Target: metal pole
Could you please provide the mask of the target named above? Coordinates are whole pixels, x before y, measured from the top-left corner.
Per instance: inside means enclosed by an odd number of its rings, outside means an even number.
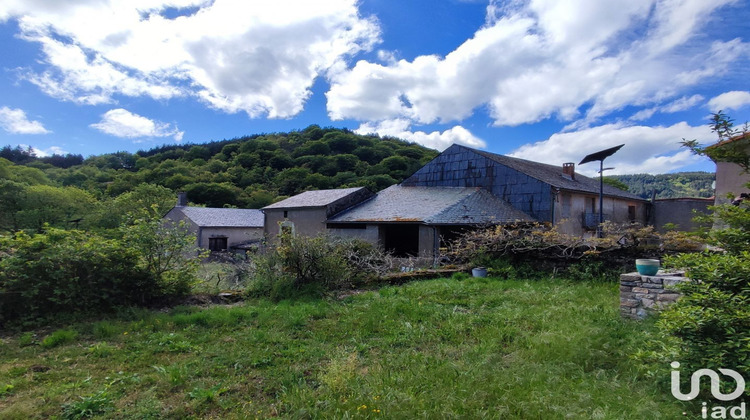
[[[597,229],[597,236],[602,239],[603,236],[602,225],[604,220],[603,215],[603,162],[603,158],[600,162],[600,181],[599,204],[599,223]]]

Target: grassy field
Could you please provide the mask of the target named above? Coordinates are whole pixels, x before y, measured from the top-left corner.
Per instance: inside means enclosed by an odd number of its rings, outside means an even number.
[[[28,333],[4,338],[0,347],[0,418],[82,417],[121,418],[355,418],[586,418],[609,419],[682,418],[682,408],[665,387],[639,376],[637,362],[628,358],[648,336],[651,326],[619,320],[617,284],[607,283],[532,282],[478,279],[442,279],[384,288],[343,298],[299,300],[274,303],[260,299],[229,307],[179,307],[167,313],[136,311],[113,320],[86,323],[43,334]]]

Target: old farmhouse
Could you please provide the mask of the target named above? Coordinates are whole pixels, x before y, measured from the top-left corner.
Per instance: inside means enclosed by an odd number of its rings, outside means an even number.
[[[361,238],[384,247],[397,255],[434,256],[441,241],[468,227],[492,224],[536,221],[558,226],[562,232],[584,236],[592,235],[598,224],[598,204],[599,182],[576,173],[572,162],[559,167],[490,153],[459,145],[452,145],[406,180],[375,195],[358,189],[327,190],[306,192],[264,208],[266,235],[274,235],[285,226],[299,234],[312,234],[325,231],[340,236]],[[635,195],[604,185],[604,218],[617,223],[638,222],[644,224],[649,220],[650,202]]]
[[[165,215],[165,219],[177,222],[182,221],[186,222],[189,230],[198,237],[196,246],[216,252],[247,248],[260,242],[264,234],[264,215],[260,210],[252,209],[208,208],[187,206],[187,201],[184,193],[179,193],[177,205]]]

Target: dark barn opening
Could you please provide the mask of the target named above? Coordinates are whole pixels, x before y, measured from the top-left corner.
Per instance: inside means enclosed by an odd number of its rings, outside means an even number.
[[[419,225],[409,224],[402,225],[400,224],[394,224],[392,225],[386,225],[382,226],[383,241],[384,247],[387,251],[392,253],[395,257],[404,257],[417,256],[419,252]]]
[[[209,238],[209,246],[208,246],[210,251],[219,252],[227,250],[227,237],[216,237],[214,238]]]

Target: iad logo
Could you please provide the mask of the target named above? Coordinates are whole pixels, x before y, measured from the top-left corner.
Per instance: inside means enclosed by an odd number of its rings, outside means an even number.
[[[728,394],[722,393],[720,389],[720,379],[718,374],[714,370],[708,369],[699,369],[692,374],[690,384],[690,391],[686,394],[682,393],[680,389],[680,373],[677,369],[681,366],[679,362],[672,362],[671,365],[673,369],[671,373],[671,391],[673,396],[682,401],[687,401],[692,400],[697,397],[700,391],[700,381],[701,377],[706,376],[710,378],[711,392],[714,398],[721,401],[730,401],[738,398],[744,393],[745,387],[745,380],[739,373],[731,369],[726,369],[722,368],[718,369],[721,374],[731,377],[736,383],[736,387],[734,391]],[[744,401],[740,405],[732,407],[715,406],[711,408],[711,418],[718,419],[725,419],[729,418],[738,419],[746,419],[746,406]],[[702,403],[701,417],[705,419],[708,418],[709,408],[706,402]]]
[[[680,389],[680,373],[677,369],[681,366],[679,362],[672,362],[670,366],[674,369],[671,373],[671,391],[673,396],[678,399],[684,401],[688,401],[693,399],[698,396],[700,389],[700,378],[707,375],[711,381],[711,392],[714,398],[721,401],[730,401],[735,399],[742,395],[745,389],[745,382],[743,377],[737,372],[731,369],[726,369],[720,368],[719,372],[734,379],[737,384],[736,388],[731,394],[723,394],[720,390],[720,379],[717,373],[710,369],[700,369],[694,372],[691,377],[690,392],[684,395]]]

